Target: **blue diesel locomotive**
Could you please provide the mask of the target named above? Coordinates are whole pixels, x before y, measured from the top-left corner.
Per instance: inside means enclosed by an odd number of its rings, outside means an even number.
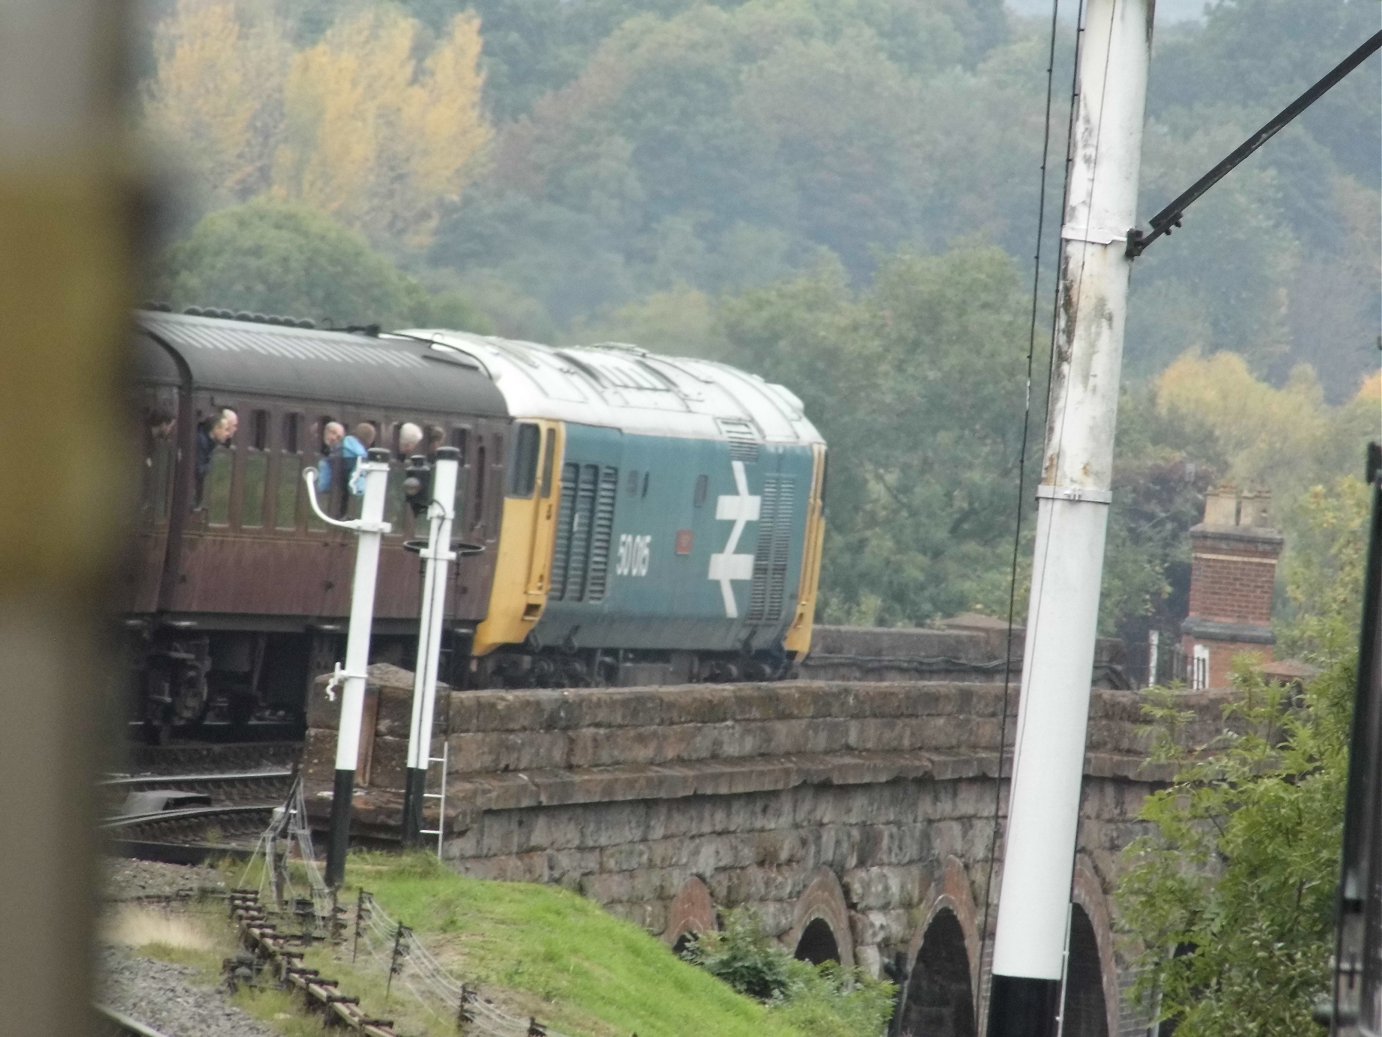
[[[474,634],[472,669],[480,683],[516,686],[586,683],[653,684],[777,678],[809,650],[823,535],[825,444],[790,391],[721,363],[658,356],[632,346],[612,345],[562,349],[446,331],[411,331],[407,335],[477,361],[489,372],[514,423],[500,543],[489,613]]]

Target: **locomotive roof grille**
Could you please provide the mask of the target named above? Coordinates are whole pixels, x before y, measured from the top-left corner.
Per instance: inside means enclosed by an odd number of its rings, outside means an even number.
[[[599,383],[608,387],[662,391],[671,391],[672,387],[667,380],[640,363],[637,359],[618,356],[598,356],[587,350],[559,350],[559,355],[590,375]]]

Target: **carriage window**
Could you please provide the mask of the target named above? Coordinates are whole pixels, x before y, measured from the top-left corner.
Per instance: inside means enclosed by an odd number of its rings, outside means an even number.
[[[542,473],[541,497],[545,499],[551,497],[552,489],[556,438],[555,429],[547,429],[546,442]]]
[[[146,413],[144,425],[143,460],[141,473],[140,518],[146,524],[167,522],[171,505],[171,491],[176,459],[175,407],[171,404],[165,405],[156,402]]]
[[[330,464],[322,465],[321,462],[329,457],[330,452],[322,439],[327,425],[333,421],[340,420],[328,415],[321,415],[317,420],[314,427],[314,440],[310,452],[311,456],[304,459],[304,466],[310,464],[318,468],[319,472]],[[339,509],[340,502],[334,486],[329,490],[323,490],[318,480],[316,491],[318,505],[323,513],[334,516]],[[327,529],[326,524],[317,517],[316,511],[311,508],[309,503],[307,507],[307,528],[311,531],[323,531]],[[305,485],[302,493],[307,494]]]
[[[473,523],[483,522],[484,512],[487,471],[486,462],[486,449],[483,443],[478,446],[475,473],[475,508],[471,518]]]
[[[464,506],[466,497],[466,479],[468,469],[464,466],[463,460],[458,469],[453,502],[453,532],[463,529]]]
[[[209,522],[213,525],[225,526],[229,524],[232,475],[237,447],[230,445],[226,447],[218,447],[212,452],[204,486],[204,500],[207,508]]]
[[[277,529],[293,529],[298,527],[299,494],[304,491],[301,475],[303,464],[301,453],[302,425],[302,414],[291,413],[283,416],[279,466],[279,476],[276,487],[276,515],[275,524]]]
[[[451,445],[455,447],[460,453],[461,457],[461,463],[465,464],[466,453],[468,441],[468,429],[464,428],[453,428],[451,432]]]
[[[250,413],[245,446],[245,460],[243,502],[240,525],[245,528],[263,527],[269,465],[268,444],[269,413],[264,410],[255,410]]]
[[[540,441],[540,430],[536,425],[524,423],[518,426],[517,436],[514,442],[514,457],[510,472],[509,496],[527,498],[533,494],[537,474],[538,456]]]
[[[301,413],[290,413],[283,416],[281,449],[287,453],[301,453],[301,437],[302,417]]]

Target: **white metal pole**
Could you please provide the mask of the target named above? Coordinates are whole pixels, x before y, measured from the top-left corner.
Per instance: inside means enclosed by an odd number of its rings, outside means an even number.
[[[431,753],[431,741],[448,566],[458,556],[451,549],[451,535],[455,516],[454,505],[459,465],[459,450],[444,446],[437,451],[431,482],[429,544],[422,556],[425,561],[424,589],[413,697],[404,810],[404,843],[412,845],[419,841],[422,825],[422,808]]]
[[[1038,524],[990,995],[988,1037],[1048,1037],[1055,1033],[1075,850],[1111,471],[1130,262],[1124,246],[1135,215],[1152,21],[1151,0],[1089,0],[1079,71],[1079,105],[1072,144],[1073,165],[1062,242],[1055,364],[1042,479],[1038,489]]]
[[[315,469],[310,467],[303,473],[308,485],[311,505],[319,518],[335,526],[356,530],[358,537],[345,668],[338,665],[331,686],[343,688],[335,768],[326,875],[326,884],[337,889],[343,882],[361,730],[378,565],[382,536],[392,528],[383,519],[388,477],[388,450],[371,449],[367,458],[358,462],[364,474],[365,489],[360,520],[342,523],[323,514],[315,496]]]

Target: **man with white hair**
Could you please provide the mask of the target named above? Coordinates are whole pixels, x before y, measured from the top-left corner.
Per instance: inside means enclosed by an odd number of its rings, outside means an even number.
[[[221,407],[198,424],[196,438],[196,457],[194,469],[194,510],[202,509],[205,478],[211,467],[213,454],[217,446],[228,446],[238,428],[238,415],[231,407]]]
[[[399,457],[406,460],[416,451],[422,440],[422,430],[417,424],[410,422],[405,422],[399,427],[398,440]]]

